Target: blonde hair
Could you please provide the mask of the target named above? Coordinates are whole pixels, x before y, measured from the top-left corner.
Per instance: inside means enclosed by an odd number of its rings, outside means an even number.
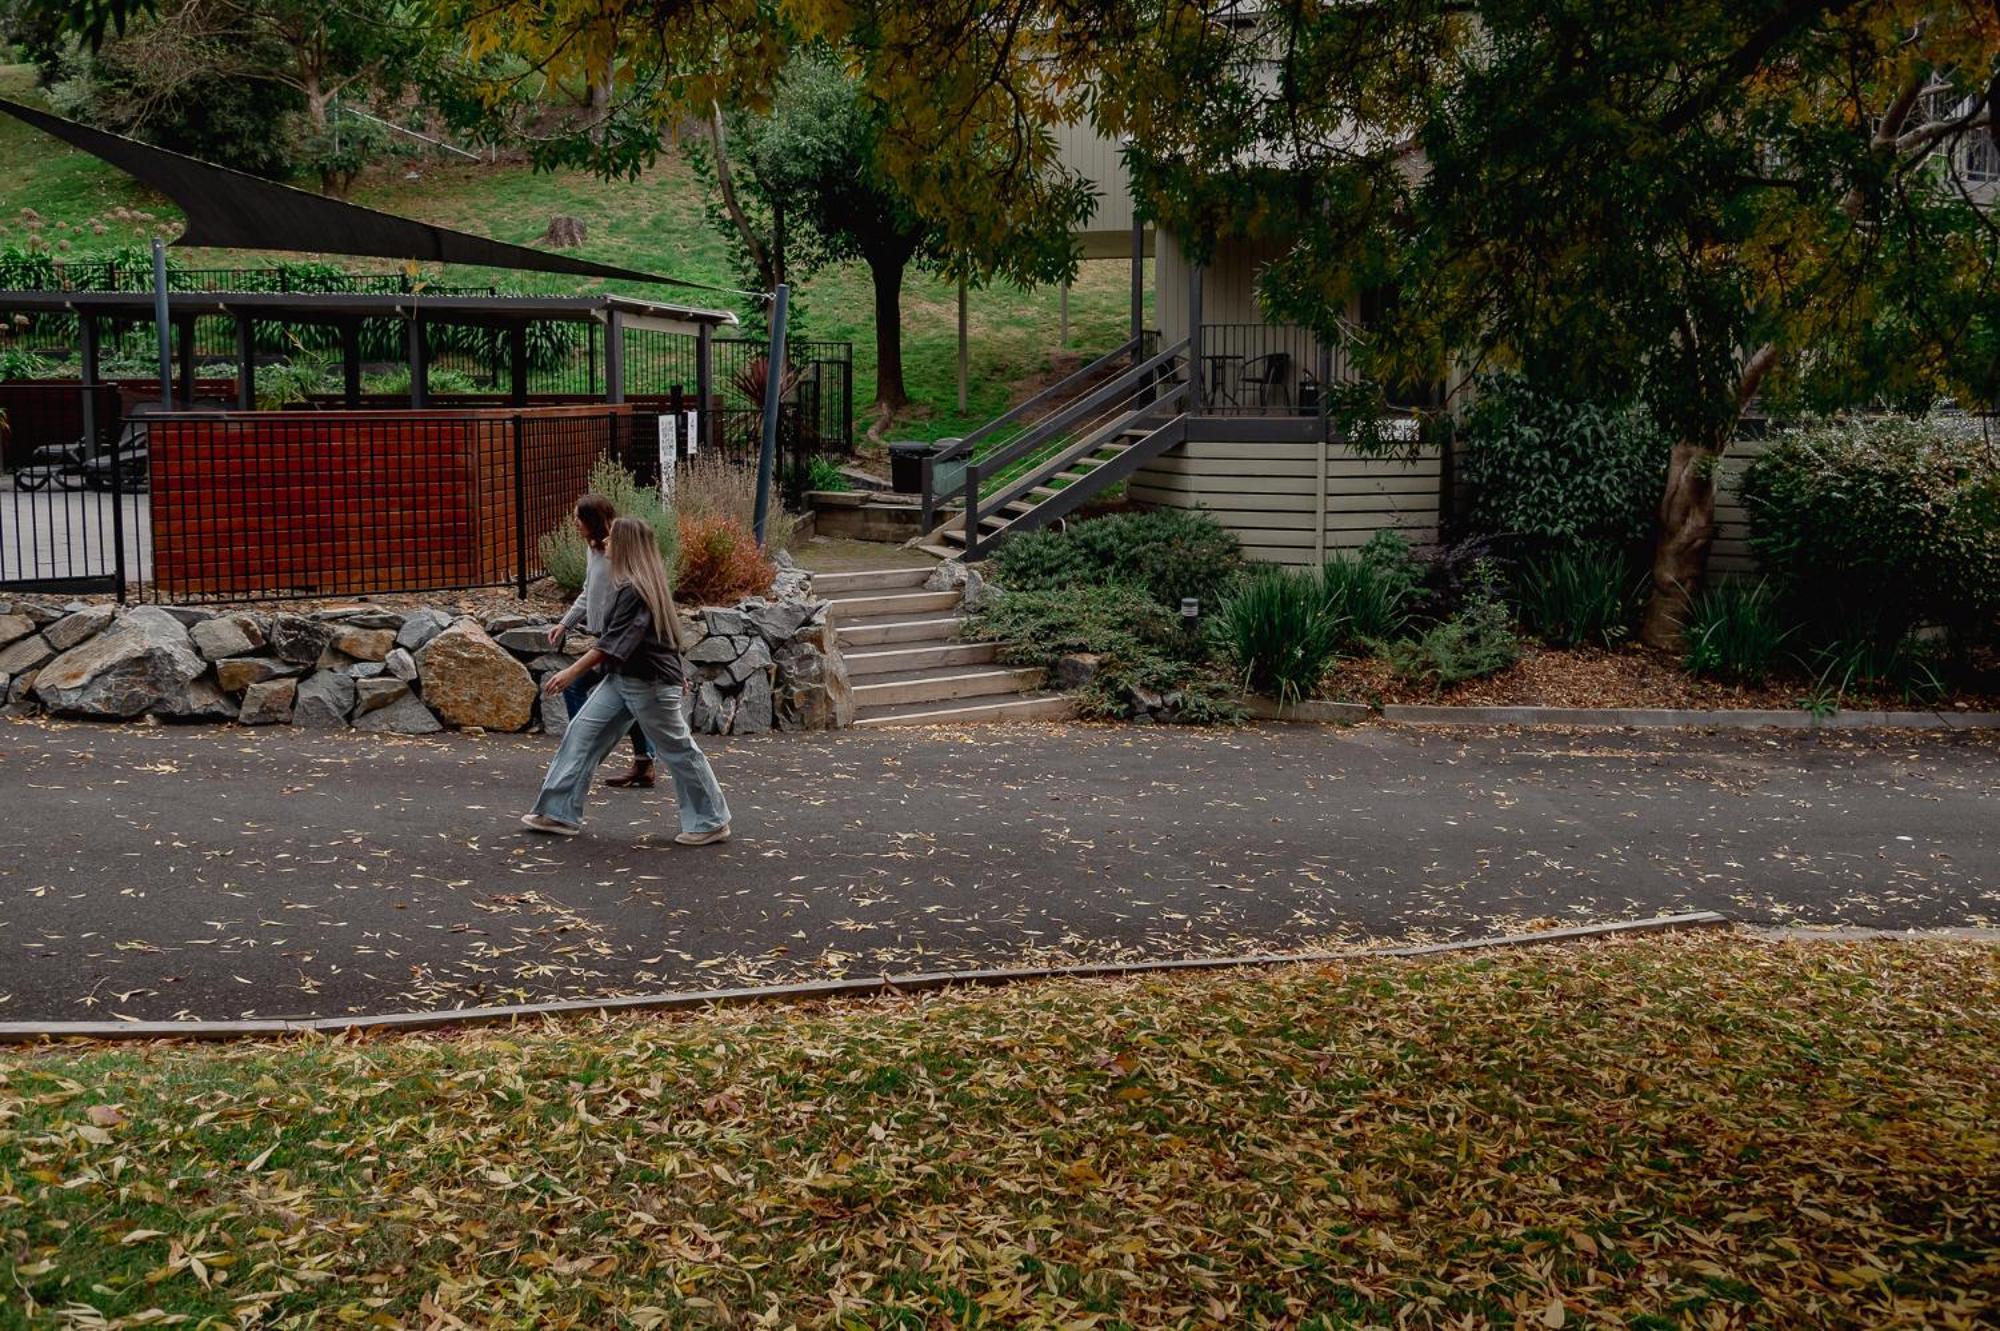
[[[650,612],[656,634],[677,652],[683,649],[681,628],[671,592],[669,577],[659,551],[655,535],[649,524],[638,518],[623,515],[611,522],[607,544],[607,555],[614,580],[632,587],[645,602]]]

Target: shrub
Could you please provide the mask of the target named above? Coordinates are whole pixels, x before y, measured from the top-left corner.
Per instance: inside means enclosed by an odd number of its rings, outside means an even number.
[[[51,377],[54,367],[43,358],[23,348],[12,346],[0,348],[0,380],[31,380]]]
[[[1315,690],[1348,637],[1348,621],[1329,606],[1321,578],[1283,568],[1265,568],[1249,576],[1224,603],[1216,621],[1218,631],[1248,687],[1286,703],[1294,702]]]
[[[1464,681],[1497,673],[1514,663],[1520,652],[1507,607],[1500,595],[1498,570],[1489,562],[1481,562],[1473,588],[1458,611],[1417,638],[1392,645],[1388,655],[1395,676],[1406,681],[1429,684],[1434,692]]]
[[[1135,688],[1181,696],[1181,718],[1193,724],[1240,721],[1242,711],[1230,692],[1207,670],[1198,641],[1190,641],[1175,615],[1138,590],[1109,584],[1050,590],[1001,592],[986,610],[969,619],[961,632],[975,639],[1002,642],[1001,659],[1010,664],[1052,668],[1064,656],[1088,654],[1098,657],[1096,674],[1079,696],[1079,708],[1086,717],[1121,718],[1133,714],[1131,691]]]
[[[806,488],[813,491],[836,493],[851,492],[855,486],[839,466],[827,458],[816,455],[810,459]]]
[[[677,471],[673,493],[673,507],[684,523],[690,519],[729,519],[747,532],[754,532],[757,473],[755,467],[738,465],[717,452],[699,452]],[[779,487],[774,483],[767,520],[766,547],[770,550],[788,550],[796,536],[798,518],[784,510],[779,495]]]
[[[1752,516],[1750,541],[1779,583],[1790,608],[1817,640],[1851,635],[1850,607],[1869,607],[1878,615],[1870,636],[1890,650],[1920,624],[1944,625],[1959,640],[1991,640],[2000,621],[2000,456],[1972,430],[1953,430],[1946,422],[1877,421],[1822,426],[1782,436],[1749,466],[1743,486],[1743,499]]]
[[[685,516],[680,519],[680,557],[676,596],[690,606],[725,604],[768,591],[776,572],[774,565],[757,546],[750,528],[727,516]]]
[[[1524,563],[1515,580],[1515,600],[1524,627],[1552,646],[1573,647],[1589,643],[1611,646],[1628,636],[1645,582],[1620,551],[1600,546],[1558,548],[1530,558]]]
[[[1802,662],[1814,680],[1806,704],[1816,710],[1837,708],[1847,695],[1858,690],[1893,692],[1909,702],[1934,703],[1945,691],[1939,648],[1910,637],[1891,639],[1871,631],[1865,631],[1822,644],[1806,654]]]
[[[609,498],[619,514],[641,518],[652,528],[663,560],[670,572],[677,567],[680,547],[680,527],[655,488],[640,485],[630,472],[613,459],[599,459],[588,475],[587,490]],[[539,551],[547,574],[571,595],[581,589],[586,571],[587,547],[567,512],[555,528],[540,538]]]
[[[306,402],[312,395],[328,391],[331,385],[328,367],[323,363],[307,358],[298,358],[285,363],[259,367],[254,377],[256,405],[259,411],[275,411],[292,404]]]
[[[1343,623],[1343,650],[1357,643],[1386,643],[1401,634],[1408,624],[1422,578],[1422,568],[1411,555],[1407,542],[1394,532],[1380,531],[1355,555],[1340,555],[1328,560],[1318,572],[1318,590],[1325,610]]]
[[[1684,629],[1686,652],[1683,665],[1690,674],[1750,684],[1763,683],[1778,663],[1780,655],[1794,630],[1783,622],[1777,600],[1767,580],[1721,582],[1697,596]]]
[[[992,559],[997,582],[1006,587],[1026,591],[1112,582],[1141,589],[1166,608],[1177,611],[1182,599],[1193,597],[1213,606],[1236,579],[1243,565],[1236,538],[1205,514],[1171,508],[1141,513],[1116,514],[1072,524],[1066,532],[1048,531],[1024,533],[1002,542]]]
[[[1643,540],[1651,530],[1670,451],[1669,440],[1642,408],[1581,402],[1541,389],[1514,375],[1483,378],[1461,437],[1458,471],[1471,493],[1470,521],[1475,531],[1524,543],[1530,548],[1600,543],[1620,546]]]

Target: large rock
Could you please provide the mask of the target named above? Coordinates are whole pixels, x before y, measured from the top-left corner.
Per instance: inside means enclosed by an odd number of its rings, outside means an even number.
[[[855,704],[851,682],[833,630],[828,624],[808,626],[774,652],[773,721],[778,729],[789,731],[845,728],[854,724]]]
[[[816,607],[811,601],[790,600],[750,606],[749,617],[755,629],[767,642],[776,645],[788,640],[812,618]]]
[[[66,652],[95,636],[114,622],[115,609],[107,604],[89,607],[69,614],[44,629],[43,636],[57,653]]]
[[[710,734],[722,733],[726,726],[727,721],[725,700],[718,686],[713,681],[703,681],[694,688],[689,718],[690,727],[695,733]]]
[[[330,646],[355,661],[381,662],[396,645],[396,631],[390,629],[357,627],[349,623],[336,626],[333,630]]]
[[[424,607],[409,615],[396,636],[396,645],[414,654],[440,633],[451,626],[453,617],[432,607]]]
[[[492,639],[470,619],[458,621],[425,644],[415,657],[421,676],[425,701],[446,724],[461,728],[478,727],[493,731],[516,731],[526,728],[532,717],[536,690],[534,680],[524,665]]]
[[[406,622],[406,615],[381,608],[360,611],[348,616],[343,622],[350,627],[368,630],[386,630],[393,635],[399,632]]]
[[[752,638],[743,654],[727,668],[731,681],[740,684],[755,676],[763,676],[768,680],[767,670],[773,663],[773,656],[761,638]]]
[[[215,612],[196,607],[182,606],[163,606],[164,611],[174,618],[185,628],[191,629],[196,625],[215,617]]]
[[[761,671],[751,675],[745,683],[737,702],[737,708],[730,727],[730,733],[740,735],[764,734],[773,728],[773,695],[768,676]]]
[[[355,723],[358,731],[404,735],[419,735],[436,733],[443,728],[424,703],[414,696],[406,693],[403,697],[379,709],[360,716]]]
[[[237,718],[241,724],[251,726],[289,723],[292,718],[297,688],[296,680],[288,678],[277,678],[250,684],[245,691]]]
[[[261,649],[267,645],[271,628],[271,620],[269,616],[253,612],[244,611],[229,614],[223,617],[235,626],[251,644],[253,649]]]
[[[393,677],[406,683],[413,682],[418,678],[418,669],[414,658],[409,651],[400,646],[389,652],[384,662],[385,671]]]
[[[704,638],[693,645],[686,653],[687,660],[696,664],[713,665],[730,665],[742,655],[748,644],[746,638],[717,635]]]
[[[149,606],[133,610],[105,631],[61,655],[42,669],[36,683],[36,697],[53,712],[124,719],[150,712],[171,716],[213,715],[222,696],[210,683],[196,688],[208,665],[191,645],[185,628],[164,610]]]
[[[550,646],[547,635],[548,629],[546,625],[536,626],[513,626],[492,635],[497,643],[508,650],[523,656],[532,657],[547,652]]]
[[[360,717],[389,706],[410,695],[409,685],[399,680],[384,678],[372,678],[359,681],[356,686],[357,696],[355,707],[355,716],[358,722]]]
[[[0,648],[9,645],[35,632],[37,627],[35,621],[24,614],[8,613],[0,616]]]
[[[39,626],[46,626],[62,618],[65,612],[49,603],[30,600],[19,600],[10,604],[9,612],[24,615]]]
[[[255,649],[255,645],[239,625],[230,619],[211,619],[196,623],[189,631],[190,640],[203,657],[212,662],[218,662],[227,658],[248,656]]]
[[[257,684],[282,678],[290,678],[303,673],[305,668],[269,657],[237,657],[217,661],[214,667],[217,684],[228,693],[241,692]]]
[[[293,724],[311,728],[345,728],[355,703],[356,689],[355,682],[340,672],[321,670],[298,684],[292,718]]]
[[[0,648],[0,672],[16,676],[35,669],[54,657],[56,652],[41,634],[30,634],[4,648]]]
[[[204,676],[191,683],[184,698],[174,704],[156,709],[157,714],[179,720],[194,721],[223,721],[236,719],[239,707],[212,680]]]
[[[297,614],[280,614],[274,618],[269,637],[271,649],[281,658],[298,665],[309,666],[317,664],[330,643],[332,629],[326,624]]]
[[[751,632],[750,618],[740,609],[708,608],[699,612],[706,635],[743,636]]]

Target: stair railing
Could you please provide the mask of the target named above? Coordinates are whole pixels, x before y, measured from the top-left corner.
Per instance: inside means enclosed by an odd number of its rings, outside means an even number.
[[[966,558],[977,558],[984,548],[980,535],[980,482],[991,477],[1006,478],[1007,471],[1094,415],[1115,404],[1118,410],[1086,441],[1100,446],[1103,438],[1128,421],[1140,417],[1164,395],[1176,396],[1187,388],[1184,375],[1187,341],[1183,339],[1074,399],[1016,437],[965,464],[963,525]],[[1059,450],[1011,482],[986,506],[990,510],[1033,487],[1052,464],[1058,471],[1075,449]]]
[[[972,459],[980,448],[1009,426],[1024,422],[1075,390],[1076,385],[1098,375],[1121,359],[1137,359],[1147,340],[1144,336],[1130,339],[1035,394],[961,438],[925,456],[922,462],[922,530],[928,533],[934,527],[937,507],[960,487],[960,469]]]

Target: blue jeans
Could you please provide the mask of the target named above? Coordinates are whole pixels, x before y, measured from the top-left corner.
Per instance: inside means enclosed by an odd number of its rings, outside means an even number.
[[[582,825],[584,801],[594,772],[635,719],[673,779],[682,832],[706,833],[729,823],[730,813],[710,765],[694,740],[685,715],[682,688],[609,674],[598,684],[572,719],[544,780],[534,812],[574,825]]]
[[[600,670],[587,675],[565,689],[563,693],[566,714],[573,720],[578,714],[594,688],[606,675]],[[654,757],[654,752],[647,740],[641,727],[635,722],[629,730],[635,759],[651,761]]]

